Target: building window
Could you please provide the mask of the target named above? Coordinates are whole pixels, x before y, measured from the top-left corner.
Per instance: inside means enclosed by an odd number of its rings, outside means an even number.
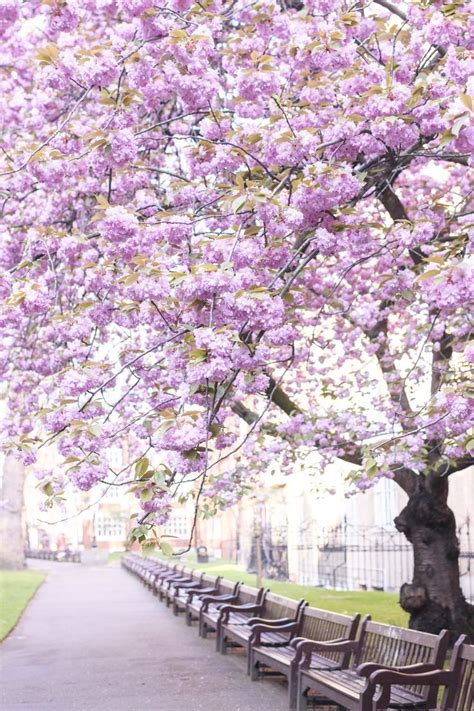
[[[172,515],[170,519],[167,523],[164,530],[166,535],[176,536],[174,537],[185,539],[189,538],[190,534],[190,524],[189,517],[180,515]]]
[[[96,536],[97,540],[123,540],[126,538],[126,534],[124,524],[120,518],[105,514],[97,514],[95,525]]]
[[[109,486],[104,489],[104,495],[101,501],[119,500],[123,498],[125,487],[121,486]]]

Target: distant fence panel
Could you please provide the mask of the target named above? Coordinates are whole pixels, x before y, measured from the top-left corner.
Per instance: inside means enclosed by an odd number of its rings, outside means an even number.
[[[317,528],[315,522],[310,521],[301,526],[294,544],[288,544],[288,531],[286,527],[266,527],[262,532],[262,561],[265,575],[270,578],[288,579],[289,574],[297,583],[343,590],[367,589],[372,590],[398,591],[402,583],[411,580],[413,571],[413,551],[411,545],[404,536],[393,527],[371,526],[354,526],[345,521],[337,526],[329,528]],[[474,550],[470,519],[466,518],[458,527],[461,554],[459,559],[462,588],[468,600],[474,601]],[[255,572],[255,545],[252,545],[248,554],[241,559],[249,571]]]

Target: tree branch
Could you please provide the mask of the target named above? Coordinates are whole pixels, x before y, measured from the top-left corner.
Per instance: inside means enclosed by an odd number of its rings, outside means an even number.
[[[387,350],[387,343],[386,339],[388,331],[388,320],[386,316],[382,316],[373,327],[372,329],[363,331],[366,337],[373,343],[377,343],[377,349],[375,353],[383,375],[391,375],[396,372],[398,382],[394,382],[390,379],[385,381],[387,385],[388,392],[393,403],[401,408],[408,415],[412,415],[412,411],[406,391],[402,384],[402,380],[400,375],[394,365],[388,365],[385,361],[385,357]],[[391,306],[391,302],[386,300],[380,304],[380,312]],[[384,335],[383,341],[378,340],[380,333]],[[353,322],[348,314],[347,317],[354,326],[358,325]]]
[[[300,409],[279,386],[273,387],[270,385],[266,392],[267,397],[284,412],[290,416],[303,413]],[[344,455],[338,455],[339,459],[358,466],[362,464],[362,454],[359,446],[349,442],[342,442],[337,444],[337,446],[345,449]],[[232,411],[247,423],[251,425],[258,420],[258,415],[241,402],[235,401],[231,406]],[[266,434],[273,436],[278,436],[285,439],[284,435],[280,434],[274,426],[270,425],[265,425],[261,430]],[[317,449],[319,444],[316,439],[314,445]]]
[[[474,457],[467,455],[458,459],[450,466],[447,469],[444,473],[445,476],[449,476],[455,473],[466,469],[474,465]]]
[[[378,194],[378,198],[394,222],[402,221],[411,222],[404,206],[397,194],[395,193],[391,184],[387,182],[387,184],[382,191]],[[409,249],[409,253],[415,266],[421,263],[424,257],[424,256],[419,247],[413,249]]]
[[[432,361],[431,384],[431,396],[435,395],[438,391],[442,382],[444,373],[442,368],[439,367],[439,364],[448,363],[452,355],[453,351],[451,344],[452,342],[452,338],[448,333],[444,332],[443,336],[439,342],[440,350],[433,350]]]
[[[383,7],[389,11],[393,14],[397,15],[398,17],[404,21],[408,21],[408,17],[404,12],[387,0],[373,0],[375,4],[377,4],[382,7]]]
[[[272,377],[268,375],[269,379],[269,384],[265,394],[276,405],[289,416],[301,413],[301,410],[282,389],[281,386],[278,386]]]

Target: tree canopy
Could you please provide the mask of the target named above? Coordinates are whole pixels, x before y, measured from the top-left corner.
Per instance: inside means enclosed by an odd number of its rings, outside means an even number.
[[[38,446],[55,445],[65,460],[62,472],[42,472],[48,505],[60,500],[67,485],[87,490],[100,483],[134,482],[142,539],[148,534],[144,524],[163,523],[184,482],[197,482],[199,494],[227,506],[253,480],[252,458],[279,455],[290,465],[300,447],[317,447],[325,458],[340,457],[363,467],[356,484],[363,489],[380,476],[394,477],[410,493],[414,476],[429,469],[442,477],[473,463],[474,386],[472,382],[473,224],[471,162],[474,147],[472,58],[474,6],[471,2],[300,0],[202,0],[88,0],[0,1],[1,191],[0,372],[9,383],[10,416],[5,428],[6,448],[32,464]],[[106,459],[106,449],[125,437],[133,444],[133,459],[127,472],[113,471]],[[215,474],[215,462],[226,457],[226,474]],[[154,451],[160,452],[160,466],[152,465]]]

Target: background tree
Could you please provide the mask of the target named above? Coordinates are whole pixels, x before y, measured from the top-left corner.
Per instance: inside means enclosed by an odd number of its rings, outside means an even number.
[[[25,567],[25,539],[22,518],[24,498],[25,467],[18,459],[10,455],[5,458],[2,475],[1,486],[0,527],[0,568],[13,569],[20,569]]]
[[[460,592],[454,520],[447,506],[448,475],[472,463],[473,398],[469,378],[472,288],[472,188],[468,165],[474,144],[469,77],[472,66],[469,2],[406,3],[406,13],[385,0],[354,4],[340,0],[309,0],[304,6],[261,2],[119,0],[118,4],[57,2],[20,4],[6,0],[0,2],[3,194],[1,369],[10,384],[10,408],[21,416],[6,425],[6,449],[33,463],[37,445],[54,442],[64,458],[64,469],[42,480],[48,506],[56,503],[69,483],[86,490],[101,482],[120,485],[131,480],[140,508],[135,536],[143,543],[154,537],[184,485],[197,480],[196,508],[205,493],[218,501],[216,487],[254,484],[242,468],[218,483],[211,472],[215,462],[243,446],[231,415],[236,412],[253,423],[247,441],[264,426],[277,433],[283,424],[270,416],[276,407],[292,415],[281,442],[290,449],[312,443],[329,457],[342,457],[365,467],[359,486],[367,486],[378,476],[392,476],[411,497],[397,524],[415,545],[415,588],[404,588],[403,605],[412,611],[412,626],[435,630],[446,624],[456,630],[470,627],[470,611]],[[110,469],[105,448],[126,435],[136,456],[124,473]],[[266,402],[254,418],[246,400],[250,396]],[[166,461],[153,468],[153,450],[166,454]]]

